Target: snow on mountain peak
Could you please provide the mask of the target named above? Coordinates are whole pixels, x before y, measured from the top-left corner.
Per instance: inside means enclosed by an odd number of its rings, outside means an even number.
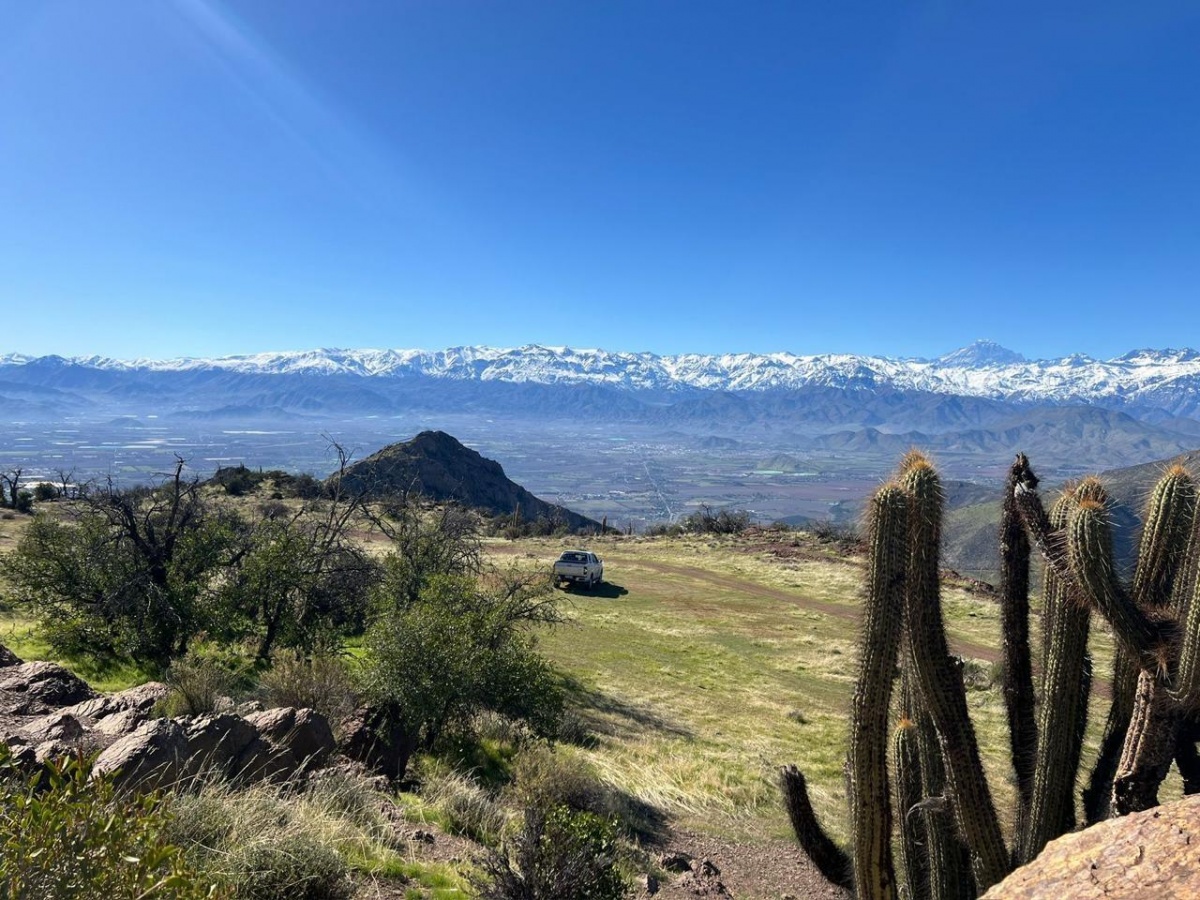
[[[630,390],[680,391],[685,390],[757,391],[823,387],[852,390],[890,389],[1024,401],[1075,402],[1153,402],[1162,397],[1187,399],[1190,407],[1200,404],[1200,353],[1194,350],[1138,350],[1105,362],[1078,354],[1055,360],[1030,360],[991,341],[979,341],[932,361],[846,354],[798,355],[789,352],[664,355],[535,345],[514,348],[463,346],[434,351],[410,349],[329,349],[267,352],[209,359],[119,360],[98,356],[70,359],[0,354],[0,366],[77,367],[128,372],[221,372],[251,376],[286,375],[401,378],[422,377],[461,381],[591,385]]]
[[[1024,356],[993,341],[980,339],[967,346],[954,351],[938,358],[937,362],[944,366],[957,367],[978,367],[1007,365],[1023,363],[1028,361]]]

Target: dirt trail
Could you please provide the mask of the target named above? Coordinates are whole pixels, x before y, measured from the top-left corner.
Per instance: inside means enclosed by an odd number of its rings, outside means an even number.
[[[786,897],[795,900],[850,900],[850,894],[826,881],[795,842],[777,840],[762,844],[745,844],[681,830],[673,835],[666,849],[693,857],[697,862],[708,860],[720,871],[716,876],[729,892],[726,896],[740,900],[779,900]],[[674,878],[664,884],[656,896],[662,900],[684,900],[697,896],[697,891],[684,880]],[[722,896],[711,891],[707,896]],[[638,895],[639,899],[648,896],[643,892]]]

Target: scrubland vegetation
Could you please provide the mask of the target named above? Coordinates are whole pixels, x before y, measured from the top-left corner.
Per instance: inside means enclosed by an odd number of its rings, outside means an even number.
[[[779,766],[795,762],[806,775],[811,806],[838,844],[852,846],[862,824],[846,821],[845,750],[852,729],[846,717],[861,664],[858,624],[868,563],[862,536],[845,528],[765,529],[702,509],[682,528],[655,535],[593,536],[611,582],[594,591],[552,591],[545,576],[549,561],[574,537],[485,535],[478,517],[454,507],[431,507],[403,498],[374,503],[338,494],[336,483],[298,494],[271,481],[193,484],[176,474],[157,488],[124,493],[105,486],[83,497],[42,501],[40,514],[0,522],[5,577],[0,641],[28,657],[49,653],[117,688],[154,675],[172,687],[161,714],[198,714],[247,700],[317,709],[335,723],[368,706],[407,736],[411,759],[387,788],[357,772],[337,769],[292,784],[236,789],[217,780],[140,803],[134,815],[119,795],[79,778],[87,763],[72,763],[48,792],[5,775],[5,817],[24,814],[18,796],[67,798],[50,816],[81,817],[71,804],[95,803],[84,817],[95,821],[120,810],[127,826],[104,851],[149,862],[128,876],[165,896],[338,897],[368,892],[374,880],[403,884],[410,897],[622,897],[637,874],[657,871],[653,852],[673,829],[757,844],[793,838],[777,783]],[[1000,603],[974,584],[942,577],[940,599],[949,649],[963,659],[959,676],[1000,829],[1016,834],[1026,803],[1014,782],[1003,686]],[[1089,768],[1099,749],[1105,698],[1095,693],[1078,765]],[[1087,640],[1097,682],[1112,668],[1113,642],[1095,627]],[[431,829],[461,849],[440,858],[413,852],[421,829]],[[114,850],[123,839],[142,843],[151,853]],[[1179,793],[1174,777],[1162,793]]]

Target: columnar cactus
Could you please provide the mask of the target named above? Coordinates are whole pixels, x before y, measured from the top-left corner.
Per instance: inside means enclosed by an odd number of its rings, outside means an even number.
[[[1075,823],[1074,790],[1082,745],[1082,729],[1086,724],[1090,666],[1087,650],[1090,620],[1088,607],[1072,602],[1061,579],[1051,569],[1045,573],[1043,592],[1044,663],[1041,695],[1054,701],[1043,702],[1039,709],[1031,804],[1027,817],[1016,829],[1017,861],[1022,864],[1035,858],[1049,840],[1072,829]],[[1066,494],[1051,508],[1050,521],[1057,530],[1065,527],[1074,498]]]
[[[910,894],[926,896],[928,881],[928,862],[924,852],[925,830],[916,809],[922,798],[921,773],[916,723],[907,715],[907,704],[901,702],[901,717],[894,730],[892,740],[893,780],[900,840],[898,844],[902,861],[903,883],[908,885]]]
[[[1010,473],[1004,497],[1000,530],[1002,635],[1003,639],[1003,693],[1009,726],[1011,758],[1018,790],[1017,832],[1025,831],[1033,799],[1034,773],[1038,744],[1029,635],[1029,603],[1030,543],[1022,525],[1014,494],[1015,477]]]
[[[897,819],[905,880],[898,893],[910,898],[958,898],[986,888],[1075,824],[1074,788],[1086,723],[1091,671],[1086,649],[1092,611],[1102,615],[1115,635],[1119,650],[1114,703],[1105,740],[1122,752],[1102,754],[1085,797],[1089,819],[1108,804],[1117,814],[1154,804],[1165,767],[1176,757],[1189,790],[1200,791],[1200,757],[1191,743],[1200,732],[1200,524],[1195,483],[1182,468],[1169,469],[1149,500],[1135,578],[1127,589],[1116,576],[1104,489],[1096,479],[1084,479],[1046,514],[1027,460],[1019,455],[1009,475],[1002,532],[1005,693],[1019,797],[1011,850],[1006,846],[980,761],[959,668],[949,653],[942,618],[938,571],[942,497],[939,478],[928,460],[915,452],[904,459],[897,480],[878,491],[871,504],[871,556],[849,765],[854,877],[844,877],[849,858],[840,857],[816,824],[805,792],[799,818],[788,801],[802,843],[832,880],[854,884],[860,897],[893,897],[897,892],[890,842]],[[1035,704],[1028,634],[1030,544],[1044,555],[1041,705]],[[899,644],[903,655],[900,722],[891,735],[897,815],[892,816],[885,745],[887,710]],[[793,793],[804,781],[795,769],[783,779]],[[964,877],[964,844],[968,851],[974,879]],[[903,592],[903,622],[898,626],[896,606]]]
[[[892,900],[896,895],[896,879],[891,845],[892,815],[887,766],[888,716],[893,679],[897,664],[904,611],[905,568],[907,564],[909,505],[905,492],[894,484],[882,487],[872,499],[868,517],[870,549],[867,592],[859,659],[859,675],[852,703],[849,784],[851,823],[855,846],[854,882],[857,896],[866,900]]]
[[[913,512],[911,517],[908,576],[905,604],[906,637],[921,699],[934,722],[941,747],[955,824],[971,852],[976,881],[981,891],[1003,878],[1009,867],[1008,855],[984,772],[973,727],[968,714],[965,693],[960,671],[950,655],[942,619],[939,566],[940,538],[943,498],[940,480],[930,461],[918,454],[910,454],[902,464],[900,482],[912,498]]]

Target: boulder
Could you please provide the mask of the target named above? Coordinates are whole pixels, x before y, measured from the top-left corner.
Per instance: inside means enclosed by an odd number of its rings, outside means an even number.
[[[322,768],[337,748],[332,729],[324,716],[311,709],[278,708],[252,713],[247,716],[247,721],[253,725],[261,736],[274,744],[288,749],[304,769],[311,770]]]
[[[22,664],[23,661],[2,644],[0,644],[0,668],[10,667]]]
[[[1200,895],[1200,794],[1099,824],[1052,840],[1035,860],[1014,872],[984,895],[984,900],[1059,900],[1068,896],[1074,900],[1116,900],[1140,898],[1194,898]]]
[[[690,871],[693,863],[693,857],[689,854],[679,851],[674,851],[661,854],[657,861],[660,867],[668,872],[679,873]]]
[[[341,723],[338,748],[343,755],[364,765],[370,770],[393,780],[400,780],[404,776],[409,758],[416,749],[416,737],[407,733],[403,727],[390,721],[387,715],[378,709],[364,708],[357,711]]]
[[[66,708],[63,711],[85,720],[99,721],[113,715],[132,710],[138,711],[148,715],[156,703],[170,694],[170,687],[160,682],[149,682],[120,692],[96,697]]]
[[[128,788],[165,786],[178,782],[188,751],[188,741],[186,729],[176,721],[168,719],[152,719],[140,726],[132,733],[120,738],[100,754],[93,765],[92,776],[113,775],[119,786]]]
[[[186,744],[186,762],[183,773],[185,777],[215,775],[223,777],[232,777],[241,773],[240,763],[243,752],[258,738],[257,732],[251,724],[239,716],[227,713],[182,718],[175,720],[183,727]]]
[[[48,662],[32,662],[0,667],[0,690],[22,697],[24,714],[35,715],[95,698],[96,694],[87,684],[62,666]]]
[[[254,739],[244,747],[233,766],[233,776],[236,781],[243,784],[261,781],[284,782],[296,774],[301,768],[301,763],[288,748],[279,746],[256,733]]]
[[[150,717],[148,712],[135,709],[130,709],[103,716],[94,727],[95,732],[106,737],[119,737],[133,732]]]
[[[37,765],[44,765],[55,760],[63,760],[71,757],[78,752],[75,745],[61,740],[51,739],[39,743],[34,749],[34,760]]]
[[[59,741],[69,744],[76,742],[84,736],[84,728],[75,716],[61,711],[42,716],[26,723],[21,730],[29,743],[38,744],[48,741]]]

